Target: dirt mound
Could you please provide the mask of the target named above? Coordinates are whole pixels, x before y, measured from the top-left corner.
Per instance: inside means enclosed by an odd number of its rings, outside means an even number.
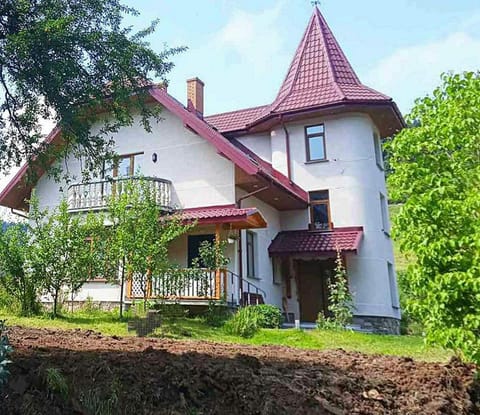
[[[448,364],[437,364],[417,362],[411,359],[367,355],[342,351],[311,351],[272,346],[258,347],[201,342],[152,339],[105,337],[91,331],[63,331],[16,328],[9,330],[14,350],[11,381],[0,400],[0,414],[237,414],[328,414],[480,414],[478,387],[474,392],[474,367],[453,361]]]

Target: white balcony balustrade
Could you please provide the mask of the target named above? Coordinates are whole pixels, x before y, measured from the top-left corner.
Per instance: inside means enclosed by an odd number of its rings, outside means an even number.
[[[109,199],[113,196],[120,195],[127,190],[127,183],[132,182],[147,183],[152,193],[155,194],[156,201],[159,206],[166,209],[172,209],[171,198],[171,182],[164,179],[152,177],[124,177],[118,178],[105,179],[83,183],[69,185],[67,197],[69,210],[73,211],[92,210],[99,210],[107,208]]]

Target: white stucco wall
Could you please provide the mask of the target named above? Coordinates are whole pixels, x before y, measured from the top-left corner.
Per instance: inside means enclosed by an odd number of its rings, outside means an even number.
[[[213,145],[184,127],[183,122],[165,109],[161,115],[163,120],[158,123],[152,121],[152,133],[147,133],[138,123],[138,117],[132,126],[122,128],[115,136],[115,150],[118,155],[144,152],[138,167],[142,175],[163,178],[172,181],[172,201],[174,205],[183,208],[230,204],[234,203],[234,164],[219,155]],[[59,189],[63,189],[65,196],[68,186],[64,182],[59,183],[47,176],[43,176],[39,181],[36,187],[36,192],[39,198],[40,206],[52,208],[58,205],[62,195]],[[73,178],[73,182],[81,180],[81,163],[74,159],[69,159],[67,163],[69,175]],[[157,153],[157,163],[152,162],[152,153]],[[60,165],[65,169],[63,160]]]
[[[251,150],[260,157],[266,161],[270,163],[272,162],[272,152],[270,134],[262,134],[248,135],[242,136],[237,138],[237,140]]]
[[[250,207],[256,207],[261,213],[269,227],[262,229],[250,229],[256,235],[255,240],[255,254],[256,273],[255,278],[247,278],[247,260],[246,237],[246,231],[242,231],[242,261],[243,275],[248,281],[266,291],[267,295],[265,302],[276,305],[281,308],[282,306],[282,285],[273,283],[273,272],[272,261],[268,254],[268,247],[277,234],[281,230],[280,217],[280,212],[271,206],[253,196],[246,199],[242,200],[241,208]],[[237,188],[237,197],[244,195],[246,193],[241,189]]]
[[[286,126],[290,135],[290,149],[292,180],[306,191],[329,190],[332,221],[335,227],[364,226],[364,236],[358,255],[348,255],[348,266],[350,285],[355,297],[357,315],[399,317],[399,310],[392,307],[387,262],[394,264],[392,244],[390,238],[384,233],[380,204],[380,192],[387,197],[384,173],[376,164],[373,137],[375,127],[368,115],[352,113],[334,117],[311,119],[296,123],[291,123]],[[304,125],[314,125],[324,122],[327,162],[306,163],[306,155],[304,131]],[[285,132],[279,127],[271,135],[272,161],[274,167],[286,174]],[[308,211],[281,212],[281,225],[283,230],[305,229],[309,221]]]

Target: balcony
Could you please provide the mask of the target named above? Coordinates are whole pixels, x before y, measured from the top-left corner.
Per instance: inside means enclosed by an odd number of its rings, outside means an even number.
[[[171,182],[167,180],[153,177],[123,177],[117,178],[104,179],[90,182],[73,184],[69,186],[67,194],[68,207],[70,211],[102,210],[107,208],[110,197],[121,194],[126,191],[128,182],[147,182],[151,190],[155,194],[157,204],[166,210],[172,210],[171,195]]]

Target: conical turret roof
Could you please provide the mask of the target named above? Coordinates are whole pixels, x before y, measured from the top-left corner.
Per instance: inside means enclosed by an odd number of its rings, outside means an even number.
[[[348,60],[319,9],[315,7],[306,29],[288,70],[285,78],[273,103],[263,106],[213,115],[205,119],[222,132],[244,131],[256,128],[265,121],[275,119],[281,115],[290,117],[295,114],[336,109],[338,111],[348,107],[355,107],[360,111],[369,113],[379,126],[384,137],[404,127],[404,121],[398,109],[391,98],[362,84]]]

